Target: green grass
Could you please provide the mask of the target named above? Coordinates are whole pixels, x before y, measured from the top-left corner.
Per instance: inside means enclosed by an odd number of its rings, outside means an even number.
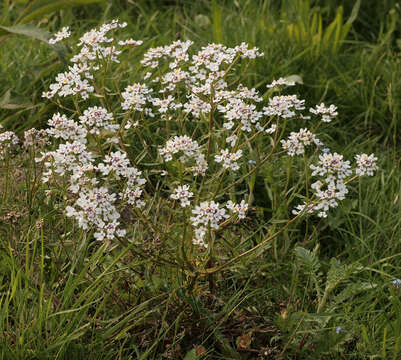
[[[128,22],[129,37],[144,40],[143,48],[167,44],[176,39],[193,39],[198,47],[215,41],[231,46],[245,41],[265,51],[265,56],[249,66],[245,83],[265,93],[265,85],[277,77],[296,74],[304,80],[294,88],[312,106],[317,103],[337,104],[340,116],[321,136],[324,142],[348,159],[358,152],[374,152],[379,159],[380,170],[376,176],[352,184],[349,198],[325,220],[306,218],[293,225],[259,251],[242,259],[216,276],[213,293],[206,275],[193,284],[189,275],[153,259],[163,255],[164,247],[138,229],[134,241],[109,246],[92,241],[90,234],[83,232],[58,209],[58,198],[46,201],[28,155],[20,152],[12,160],[17,170],[9,174],[4,163],[0,169],[0,359],[317,359],[399,359],[401,352],[401,312],[400,291],[390,283],[401,276],[401,245],[399,231],[401,223],[400,112],[401,73],[399,39],[400,11],[395,1],[378,2],[374,9],[364,1],[344,40],[333,47],[329,32],[341,2],[303,1],[303,11],[291,8],[288,1],[115,1],[115,6],[96,4],[54,12],[33,23],[51,33],[68,24],[80,33],[109,19],[117,17]],[[64,67],[56,51],[43,42],[23,36],[11,36],[0,43],[0,123],[20,134],[31,127],[43,127],[57,108],[40,96]],[[267,223],[273,208],[279,219],[287,219],[295,200],[291,199],[302,164],[285,158],[259,170],[252,182],[255,210],[246,221],[247,229],[224,233],[234,256],[258,244],[279,225]],[[142,50],[116,68],[124,85],[142,79],[138,64]],[[321,40],[312,29],[313,16],[323,19]],[[353,8],[344,0],[343,18],[337,27],[344,26]],[[304,37],[293,35],[303,25],[306,30]],[[31,187],[34,178],[39,188]],[[151,248],[155,257],[147,256]],[[372,18],[379,20],[371,27]]]

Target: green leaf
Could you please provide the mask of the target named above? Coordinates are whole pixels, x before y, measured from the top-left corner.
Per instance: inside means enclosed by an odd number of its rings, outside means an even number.
[[[360,283],[352,283],[350,284],[343,290],[337,295],[335,296],[334,301],[335,304],[339,304],[343,302],[348,300],[359,293],[364,291],[371,290],[377,287],[377,284],[368,282],[362,282]]]
[[[0,36],[8,35],[13,34],[23,35],[39,40],[48,44],[48,39],[50,39],[52,35],[48,32],[44,30],[31,25],[17,25],[9,27],[0,26]],[[61,44],[50,45],[49,45],[56,53],[59,58],[65,65],[67,64],[66,55],[67,51],[65,47]]]
[[[19,109],[31,107],[34,105],[26,99],[21,97],[17,97],[11,98],[11,89],[8,89],[0,99],[0,109],[11,109],[9,110],[15,109]]]
[[[346,265],[342,264],[340,261],[333,257],[330,262],[330,268],[327,274],[326,286],[326,290],[330,291],[337,287],[341,282],[347,279],[356,271],[360,270],[357,263]]]
[[[4,26],[0,26],[0,36],[3,35],[16,34],[23,35],[42,41],[47,43],[49,38],[52,37],[50,33],[44,30],[31,25],[16,25],[8,27]]]
[[[344,265],[342,265],[340,261],[334,258],[332,258],[330,262],[330,268],[327,274],[326,289],[333,289],[346,277],[345,272],[346,270]]]
[[[294,75],[290,75],[286,77],[285,76],[285,80],[291,82],[295,82],[297,84],[303,84],[303,80],[301,76],[296,74],[292,74]]]
[[[349,25],[353,23],[357,17],[360,8],[361,0],[357,0],[354,5],[349,18],[346,23],[346,25]]]
[[[216,0],[212,0],[212,9],[213,29],[215,41],[218,43],[222,43],[223,41],[222,28],[222,12]]]
[[[300,262],[307,270],[310,274],[318,275],[317,274],[319,270],[320,266],[320,264],[318,258],[315,252],[310,251],[302,247],[296,247],[294,250],[295,254],[297,258]]]
[[[198,356],[196,354],[196,349],[193,349],[187,353],[184,358],[184,360],[197,360],[198,358]]]
[[[10,104],[5,104],[0,106],[1,109],[7,109],[11,110],[25,108],[32,106],[32,104],[30,103],[20,104],[8,103]]]
[[[3,95],[0,99],[0,106],[4,106],[3,105],[8,103],[10,101],[11,95],[11,89],[8,89]]]

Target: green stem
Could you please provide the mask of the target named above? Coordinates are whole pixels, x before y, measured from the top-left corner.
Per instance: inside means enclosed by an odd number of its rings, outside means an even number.
[[[252,253],[256,250],[262,247],[267,243],[272,240],[286,229],[290,226],[289,225],[296,221],[300,216],[303,213],[301,212],[292,219],[288,221],[286,225],[281,229],[272,235],[265,239],[260,243],[252,248],[238,255],[232,259],[226,262],[219,266],[200,271],[201,274],[209,274],[216,273],[220,271],[238,260],[243,257]]]

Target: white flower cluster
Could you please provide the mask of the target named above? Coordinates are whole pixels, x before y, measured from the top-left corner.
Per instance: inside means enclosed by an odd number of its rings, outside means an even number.
[[[94,87],[89,83],[88,79],[91,79],[92,75],[88,71],[90,69],[85,66],[79,66],[75,65],[73,66],[69,66],[69,72],[59,73],[56,77],[56,83],[50,84],[50,91],[42,93],[42,96],[49,99],[53,98],[57,94],[62,97],[67,97],[65,96],[80,94],[83,99],[87,99],[90,93],[94,91]],[[82,73],[86,78],[81,77]]]
[[[162,114],[166,113],[169,109],[172,110],[177,110],[182,107],[182,103],[175,103],[174,100],[175,100],[173,96],[169,95],[168,97],[164,99],[154,98],[151,99],[152,103],[155,107],[158,107],[158,111],[161,115]]]
[[[123,41],[119,41],[118,44],[121,46],[132,46],[136,47],[142,45],[143,43],[143,41],[141,40],[135,40],[131,38]]]
[[[320,103],[322,104],[318,105],[314,108],[310,108],[310,112],[316,115],[322,115],[322,121],[327,123],[332,121],[332,119],[338,115],[337,108],[336,106],[332,104],[328,107],[326,107],[324,103]]]
[[[300,113],[305,109],[305,101],[294,95],[281,95],[270,98],[263,108],[263,99],[255,88],[249,89],[241,84],[234,87],[229,72],[243,59],[253,59],[264,55],[256,48],[250,48],[246,42],[232,48],[219,44],[208,44],[193,55],[188,52],[193,42],[178,40],[169,45],[148,49],[141,62],[147,83],[137,82],[127,86],[121,93],[122,125],[117,124],[112,113],[102,107],[94,106],[87,108],[76,122],[65,115],[55,114],[49,121],[48,135],[66,141],[55,151],[44,153],[39,160],[44,160],[45,171],[43,181],[50,182],[50,178],[66,177],[72,205],[67,207],[67,215],[76,219],[81,229],[94,229],[96,239],[110,239],[126,234],[120,227],[118,208],[129,205],[139,208],[146,205],[142,198],[146,181],[139,170],[131,165],[131,153],[120,150],[119,145],[125,149],[131,139],[126,138],[128,128],[138,126],[138,117],[147,119],[156,117],[152,125],[166,120],[166,134],[182,132],[192,120],[197,123],[189,126],[193,137],[184,134],[171,137],[159,150],[160,155],[167,163],[177,155],[179,161],[187,167],[179,180],[180,186],[173,188],[169,198],[179,201],[182,208],[190,206],[194,194],[188,185],[181,183],[188,171],[205,177],[209,159],[213,157],[225,169],[237,170],[244,150],[240,149],[247,141],[263,134],[277,134],[270,140],[274,151],[279,133],[279,120],[298,117],[304,120],[309,118]],[[70,60],[73,64],[66,72],[58,74],[55,82],[43,96],[47,97],[77,95],[84,99],[100,87],[96,85],[98,71],[104,66],[109,69],[109,62],[119,62],[120,49],[113,45],[138,47],[143,42],[132,39],[117,41],[108,35],[110,31],[126,26],[115,20],[83,35],[79,40],[80,52]],[[320,154],[318,165],[310,165],[312,175],[324,177],[311,185],[316,201],[310,204],[299,205],[293,212],[298,215],[301,211],[317,212],[319,217],[325,217],[329,209],[337,206],[347,193],[345,178],[351,175],[350,163],[337,153],[331,154],[329,150]],[[216,230],[228,218],[244,219],[249,205],[243,200],[238,204],[228,201],[225,206],[209,199],[194,205],[190,219],[194,234],[193,243],[207,248],[206,236],[210,229]],[[297,132],[292,132],[287,140],[281,140],[281,145],[288,155],[303,154],[306,146],[315,145],[320,147],[324,144],[308,129],[302,128]],[[356,156],[357,166],[356,175],[372,175],[377,168],[374,155],[361,154]],[[323,122],[329,122],[338,115],[334,105],[326,107],[323,103],[309,110],[312,114],[321,116]],[[194,136],[205,129],[206,121],[210,130],[208,135],[207,158],[202,151],[204,144],[195,140]],[[268,84],[267,88],[294,86],[295,82],[280,78]],[[56,42],[70,35],[68,29],[64,29],[51,40]],[[202,179],[199,198],[205,200],[203,190],[210,183]],[[112,93],[105,87],[99,96],[107,98]],[[105,141],[104,137],[118,132],[118,136]],[[110,190],[118,187],[118,194]],[[165,131],[160,126],[160,135]],[[173,170],[169,178],[175,177]],[[249,164],[257,165],[252,159]],[[141,138],[142,144],[148,140]],[[228,144],[222,146],[220,140]]]
[[[195,227],[193,243],[207,248],[209,245],[204,241],[209,227],[217,230],[221,222],[229,218],[230,216],[224,207],[220,207],[219,203],[212,201],[206,201],[202,202],[192,210],[193,215],[190,219],[191,223]],[[241,219],[245,218],[245,214],[248,210],[248,206],[243,199],[240,204],[236,204],[231,201],[227,201],[226,207],[235,214],[238,214],[238,218]]]
[[[202,113],[209,113],[211,109],[211,105],[207,103],[198,98],[196,95],[192,94],[193,95],[189,95],[189,101],[185,103],[184,102],[183,110],[185,113],[190,114],[195,118],[199,119]]]
[[[227,48],[226,46],[219,44],[210,44],[202,48],[198,54],[193,56],[193,67],[189,70],[193,73],[199,72],[203,68],[211,72],[219,72],[224,64],[231,64],[234,60],[237,55],[239,55],[243,58],[247,58],[252,59],[263,56],[263,53],[260,53],[257,48],[248,49],[248,44],[242,42],[242,44],[233,48]]]
[[[48,125],[51,127],[47,129],[48,134],[53,137],[57,139],[59,138],[65,140],[77,141],[79,142],[86,143],[87,130],[82,126],[76,123],[75,121],[68,119],[66,115],[60,115],[60,113],[54,113],[52,118],[48,120]]]
[[[251,131],[251,124],[259,124],[258,120],[263,116],[262,112],[256,111],[256,106],[253,104],[248,104],[242,99],[237,96],[241,96],[241,94],[236,94],[238,95],[228,99],[228,102],[225,106],[219,105],[218,108],[219,111],[224,114],[224,118],[229,121],[223,124],[224,129],[230,130],[234,125],[234,121],[239,121],[242,125],[241,130],[249,132]]]
[[[8,150],[15,146],[19,143],[19,140],[15,133],[11,131],[5,131],[7,132],[0,133],[0,159],[4,159],[7,156]]]
[[[73,205],[66,208],[67,215],[76,219],[81,228],[95,227],[96,231],[94,235],[97,239],[113,239],[115,235],[121,236],[125,232],[119,228],[120,224],[117,220],[120,216],[114,204],[118,195],[109,192],[105,186],[98,187],[99,183],[105,183],[121,178],[125,179],[123,191],[119,193],[119,198],[139,208],[145,204],[141,198],[142,191],[141,187],[146,181],[141,176],[141,172],[131,166],[126,154],[120,151],[107,153],[96,166],[94,154],[86,148],[87,141],[86,136],[90,133],[99,134],[101,129],[116,132],[120,125],[112,124],[113,116],[102,107],[92,107],[84,111],[84,115],[80,117],[80,122],[83,126],[69,119],[65,115],[55,114],[48,122],[49,128],[46,132],[55,138],[70,140],[59,145],[58,150],[45,153],[36,161],[44,161],[45,171],[42,179],[43,183],[48,183],[51,177],[65,176],[68,183],[68,191],[78,196]]]
[[[64,39],[69,37],[71,34],[70,30],[69,32],[69,27],[63,27],[62,30],[56,33],[54,38],[50,39],[49,40],[49,44],[54,44]]]
[[[234,213],[238,214],[238,218],[240,219],[244,219],[246,215],[245,215],[248,210],[248,204],[244,201],[246,200],[242,200],[240,204],[237,204],[233,203],[231,200],[227,202],[226,207]]]
[[[120,236],[124,236],[126,230],[118,229],[119,223],[117,220],[120,216],[113,204],[116,199],[116,194],[109,194],[107,189],[105,187],[95,188],[91,189],[85,189],[79,193],[79,197],[73,206],[66,206],[66,215],[69,217],[73,217],[78,221],[78,225],[83,229],[86,230],[94,226],[96,230],[94,236],[97,240],[114,239],[115,235]]]
[[[149,49],[145,54],[143,59],[141,62],[142,65],[154,69],[159,66],[159,59],[165,59],[163,60],[172,59],[172,61],[169,66],[172,69],[176,68],[178,64],[182,61],[188,61],[189,57],[187,52],[189,47],[194,43],[189,40],[184,42],[179,40],[171,44],[171,45]]]
[[[68,71],[57,75],[56,82],[50,85],[50,91],[42,93],[42,96],[51,99],[57,94],[62,97],[79,94],[83,99],[87,99],[90,93],[95,91],[94,86],[90,84],[93,80],[93,72],[99,70],[99,66],[100,60],[105,60],[109,59],[114,62],[119,62],[118,56],[121,52],[113,46],[106,45],[112,43],[113,39],[106,36],[108,32],[117,28],[122,28],[126,26],[126,23],[119,24],[117,20],[113,20],[112,22],[101,26],[99,30],[93,29],[82,36],[78,44],[81,48],[79,54],[74,56],[71,60],[75,65],[69,66]],[[71,35],[67,28],[63,28],[59,33],[57,33],[55,38],[48,42],[55,43]],[[132,38],[122,45],[139,45],[140,41],[134,44]]]
[[[187,136],[183,135],[184,136],[176,136],[169,140],[164,147],[159,149],[159,153],[163,156],[166,162],[172,160],[172,155],[177,153],[181,151],[185,154],[179,158],[181,162],[185,163],[191,158],[195,160],[196,164],[191,169],[196,175],[200,175],[204,176],[208,166],[206,162],[205,157],[201,152],[198,143]]]
[[[304,110],[305,108],[304,104],[305,100],[298,99],[296,95],[283,95],[279,96],[275,96],[269,99],[269,106],[263,108],[264,114],[268,116],[276,116],[282,118],[291,118],[295,116],[297,111]]]
[[[305,146],[310,146],[308,145],[314,144],[318,146],[322,146],[323,145],[317,137],[306,128],[302,128],[299,132],[291,132],[290,136],[289,136],[288,140],[281,140],[282,147],[286,151],[288,155],[292,156],[302,154],[305,152]]]
[[[202,225],[206,227],[210,224],[210,227],[214,229],[218,229],[218,224],[223,220],[229,217],[224,208],[220,208],[220,204],[213,201],[205,201],[199,204],[201,205],[195,207],[192,212],[195,216],[191,217],[190,219],[194,227],[195,226]]]
[[[311,187],[314,191],[315,196],[319,199],[317,203],[309,206],[304,203],[303,205],[299,205],[293,210],[293,214],[299,214],[307,205],[307,212],[312,213],[317,212],[317,217],[327,217],[327,212],[330,208],[334,208],[338,206],[338,201],[345,199],[345,195],[349,192],[342,180],[338,179],[333,176],[329,176],[323,181],[318,181],[312,184]]]
[[[122,104],[122,110],[127,110],[131,109],[137,111],[146,111],[148,115],[152,114],[151,109],[149,108],[145,108],[146,102],[151,102],[152,98],[149,94],[153,91],[146,86],[148,85],[136,83],[125,88],[124,92],[121,94],[124,100]]]
[[[167,61],[170,71],[160,77],[155,78],[153,82],[159,83],[163,86],[159,92],[165,95],[164,99],[139,97],[142,106],[147,101],[158,107],[160,113],[164,113],[169,109],[175,110],[182,107],[183,112],[199,119],[202,113],[206,114],[212,110],[211,104],[204,98],[211,99],[214,104],[218,104],[217,111],[221,113],[227,121],[224,125],[225,130],[231,130],[236,120],[242,123],[242,130],[249,132],[253,123],[258,129],[262,128],[259,122],[264,113],[257,111],[255,104],[246,103],[250,100],[257,102],[263,101],[254,88],[250,90],[242,85],[238,86],[236,90],[228,90],[228,84],[225,80],[226,71],[237,57],[253,59],[264,55],[255,48],[249,49],[248,45],[244,43],[233,48],[229,48],[219,44],[210,44],[191,57],[187,53],[193,41],[177,41],[168,46],[153,48],[146,52],[141,63],[150,70],[146,77],[152,76],[152,71],[163,61]],[[175,98],[171,93],[180,83],[185,89],[188,100],[182,104],[175,102]],[[123,108],[127,107],[126,100],[123,104]],[[134,103],[139,99],[135,98]]]
[[[103,175],[115,177],[119,180],[121,177],[126,179],[125,183],[125,187],[123,191],[119,193],[120,199],[125,200],[131,205],[133,205],[139,208],[145,205],[144,201],[141,198],[142,191],[141,186],[145,184],[146,180],[140,176],[143,173],[134,167],[129,167],[130,163],[126,153],[118,151],[105,155],[103,162],[98,164],[97,168]]]
[[[277,80],[275,80],[271,83],[265,86],[268,88],[272,88],[282,86],[294,86],[295,84],[295,82],[293,81],[289,81],[281,77]]]
[[[191,212],[195,215],[190,218],[191,222],[194,227],[198,227],[195,231],[195,238],[193,239],[193,243],[201,246],[208,247],[204,240],[208,227],[209,226],[214,229],[218,229],[220,222],[228,218],[229,216],[224,208],[220,208],[220,204],[213,201],[205,201],[196,206]]]
[[[135,168],[131,166],[126,154],[120,151],[114,152],[104,156],[103,161],[95,166],[95,158],[91,152],[87,150],[86,145],[79,139],[71,143],[60,144],[58,150],[45,153],[37,161],[45,160],[44,164],[47,171],[43,173],[42,181],[46,183],[53,176],[66,176],[69,184],[68,191],[79,196],[73,205],[66,208],[67,216],[75,218],[78,222],[79,226],[85,230],[92,226],[96,228],[95,237],[100,240],[104,238],[113,239],[115,235],[120,236],[125,232],[118,227],[120,224],[117,220],[120,216],[114,205],[117,197],[115,193],[109,193],[105,186],[97,187],[100,181],[104,183],[108,180],[124,178],[125,189],[119,193],[119,198],[139,208],[145,204],[141,198],[142,191],[141,187],[146,181],[141,176],[141,172]]]
[[[228,149],[222,149],[220,155],[215,155],[215,161],[219,163],[222,162],[223,168],[227,169],[229,168],[235,171],[239,169],[239,164],[235,161],[238,160],[242,155],[242,150],[239,150],[235,152],[231,153],[230,153]]]
[[[331,175],[335,174],[339,179],[343,179],[348,176],[352,174],[351,166],[350,165],[350,161],[344,161],[342,155],[335,153],[334,154],[330,153],[324,153],[319,156],[319,162],[318,166],[311,164],[310,167],[313,171],[312,176],[318,175],[320,176],[324,176],[327,174]]]
[[[345,196],[348,192],[344,179],[352,174],[351,166],[349,161],[344,161],[343,156],[336,153],[324,153],[319,156],[319,162],[317,166],[312,164],[309,166],[313,171],[312,176],[318,175],[326,178],[314,182],[311,186],[317,199],[314,203],[309,204],[305,203],[297,206],[293,211],[294,214],[298,214],[304,210],[308,213],[316,213],[320,217],[327,217],[327,211],[331,208],[337,207],[340,201],[345,199]],[[356,155],[357,165],[355,172],[359,177],[366,174],[370,176],[373,175],[373,172],[378,169],[375,162],[378,159],[373,155],[362,154]]]
[[[81,141],[75,141],[71,143],[67,142],[64,144],[60,144],[57,150],[44,153],[43,152],[41,157],[35,160],[39,162],[45,160],[44,164],[47,171],[43,173],[42,181],[45,183],[49,181],[51,176],[62,176],[66,174],[71,176],[69,180],[70,184],[69,191],[77,194],[83,184],[84,187],[90,181],[86,174],[94,169],[93,162],[94,164],[94,159],[92,153],[87,151],[86,145]],[[94,184],[98,182],[93,179]]]
[[[366,175],[370,176],[374,176],[374,171],[378,170],[377,164],[376,166],[377,157],[375,157],[373,153],[368,156],[367,154],[360,154],[355,156],[358,168],[355,169],[356,174],[360,176]]]
[[[99,135],[102,129],[111,132],[115,132],[119,129],[120,125],[113,123],[113,115],[107,112],[107,110],[101,107],[93,106],[95,107],[91,107],[84,111],[83,115],[79,117],[80,123],[85,126],[85,127],[91,134],[95,134]]]
[[[175,190],[174,188],[174,193],[170,195],[171,198],[175,200],[180,200],[180,203],[181,207],[185,207],[189,205],[190,205],[189,197],[193,197],[193,192],[189,191],[189,185],[184,185],[182,186],[178,186]]]

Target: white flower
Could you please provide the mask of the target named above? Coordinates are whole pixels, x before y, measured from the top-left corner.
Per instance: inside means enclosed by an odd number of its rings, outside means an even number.
[[[129,86],[125,88],[121,95],[124,100],[121,104],[123,110],[132,109],[136,111],[145,111],[145,106],[147,102],[153,100],[150,96],[151,90],[144,84],[135,83],[135,84]]]
[[[239,121],[242,125],[241,129],[245,131],[251,131],[251,124],[257,123],[259,119],[263,116],[262,112],[256,110],[256,106],[253,104],[247,104],[241,97],[237,96],[233,96],[228,99],[227,105],[220,105],[217,107],[218,111],[224,114],[224,118],[229,120],[222,125],[229,131],[234,125],[234,121]]]
[[[208,166],[204,156],[201,152],[198,143],[190,138],[186,135],[181,136],[176,136],[169,140],[167,142],[165,146],[159,149],[159,153],[163,156],[166,162],[170,161],[174,158],[171,156],[179,152],[183,152],[183,156],[181,156],[180,161],[186,163],[190,159],[194,159],[197,164],[190,169],[197,175],[201,175],[204,176]]]
[[[50,127],[47,131],[49,135],[66,140],[78,141],[79,142],[86,143],[86,139],[87,131],[85,128],[78,124],[75,121],[67,119],[66,115],[60,115],[60,113],[55,113],[52,118],[48,120],[48,124]]]
[[[374,170],[375,171],[379,170],[376,164],[377,158],[372,154],[368,156],[367,154],[360,154],[355,156],[355,158],[357,162],[358,168],[355,169],[356,174],[360,176],[366,175],[371,176],[375,175],[374,174]]]
[[[311,133],[308,129],[304,128],[297,132],[291,132],[290,136],[289,136],[288,140],[281,140],[281,143],[284,150],[286,150],[288,155],[292,156],[302,154],[305,152],[305,146],[309,146],[313,143],[316,145],[320,146],[323,144],[316,137],[313,133]]]
[[[83,76],[88,78],[88,72],[89,68],[84,64],[79,65],[81,66],[76,65],[72,66],[69,66],[69,71],[63,73],[59,73],[56,77],[56,83],[50,84],[50,91],[42,93],[42,97],[51,98],[57,94],[60,96],[64,97],[72,95],[80,94],[83,99],[88,98],[89,94],[94,91],[94,87],[90,85],[87,79],[81,77]]]
[[[127,46],[125,45],[134,46],[139,46],[144,42],[141,40],[137,40],[129,39],[124,41],[120,41],[117,43],[121,46]]]
[[[189,60],[188,51],[189,47],[194,43],[189,40],[184,42],[179,40],[174,42],[170,45],[162,47],[158,47],[149,49],[145,54],[141,64],[155,69],[159,64],[160,59],[168,60],[172,60],[169,66],[171,68],[175,68],[180,62]]]
[[[174,193],[170,195],[171,198],[176,200],[180,200],[182,208],[187,206],[190,205],[189,197],[193,197],[193,193],[189,191],[189,185],[184,185],[182,186],[178,186],[175,190],[174,188]]]
[[[230,216],[226,214],[226,209],[219,207],[219,204],[213,201],[203,201],[200,205],[195,207],[192,212],[195,216],[190,218],[193,226],[197,227],[198,225],[202,225],[206,227],[210,225],[211,228],[218,229],[220,222]]]
[[[330,175],[322,181],[319,180],[311,184],[311,187],[317,199],[318,199],[316,203],[311,204],[307,205],[306,213],[312,213],[317,212],[317,217],[327,217],[327,211],[331,208],[337,207],[339,203],[337,202],[345,199],[345,195],[349,192],[345,184],[341,178],[337,178],[333,175]],[[302,205],[298,205],[292,212],[297,215],[305,209],[306,203]]]
[[[0,133],[0,159],[3,159],[6,155],[7,157],[7,151],[13,147],[15,147],[19,142],[19,140],[15,133],[10,131],[5,131],[7,132]]]
[[[319,166],[311,165],[309,167],[313,170],[312,175],[313,176],[317,175],[324,176],[327,174],[337,174],[338,179],[342,179],[351,174],[352,172],[350,169],[350,161],[343,161],[343,156],[336,153],[333,154],[329,153],[324,153],[319,156]]]
[[[86,127],[89,131],[89,133],[99,135],[102,129],[112,132],[116,132],[119,128],[119,124],[113,124],[113,115],[107,112],[107,110],[101,107],[93,106],[95,107],[90,107],[84,111],[83,115],[79,117],[80,123]]]
[[[266,85],[267,88],[271,88],[281,86],[281,85],[288,86],[294,86],[295,84],[295,82],[291,81],[289,81],[281,77],[277,80],[275,80],[270,84]]]
[[[195,229],[194,232],[195,238],[194,236],[193,243],[194,245],[198,245],[203,247],[208,248],[208,245],[204,240],[206,233],[207,229],[205,227],[201,226],[201,227]]]
[[[177,105],[174,101],[175,100],[173,96],[169,95],[168,97],[164,99],[154,98],[151,100],[154,106],[158,107],[159,109],[158,108],[159,113],[163,113],[162,114],[167,112],[169,108],[171,109],[175,109]]]
[[[230,144],[232,146],[230,147],[234,147],[237,141],[238,137],[237,135],[232,135],[226,138],[226,142]]]
[[[304,104],[306,100],[299,100],[296,95],[284,95],[282,96],[275,96],[269,99],[269,106],[263,108],[265,115],[270,116],[276,116],[284,118],[290,118],[296,115],[296,111],[305,109]]]
[[[231,210],[233,213],[237,213],[238,214],[238,218],[241,219],[245,218],[245,215],[248,209],[248,205],[243,199],[240,204],[236,204],[234,203],[230,200],[231,201],[228,201],[226,205],[227,209]]]
[[[188,157],[194,157],[199,151],[199,147],[198,143],[190,138],[186,135],[181,136],[174,136],[172,139],[168,140],[165,146],[159,150],[159,153],[164,156],[166,161],[170,161],[172,159],[171,155],[177,153],[181,151]]]
[[[66,38],[68,38],[71,34],[70,30],[69,32],[69,27],[63,27],[62,30],[55,34],[55,37],[49,40],[50,45],[51,44],[54,44]]]
[[[277,127],[276,123],[275,125],[274,123],[273,125],[264,131],[268,134],[272,134],[276,131]]]
[[[138,208],[144,207],[145,203],[141,198],[142,192],[142,188],[141,190],[139,186],[135,187],[129,187],[124,191],[119,193],[119,196],[121,200],[125,200],[131,205],[135,206]]]
[[[210,104],[207,103],[203,101],[193,94],[189,96],[189,101],[185,102],[183,108],[184,113],[186,113],[190,114],[194,117],[196,118],[200,118],[200,114],[203,113],[209,113],[211,108],[210,109]]]
[[[322,104],[318,105],[314,108],[310,108],[310,112],[317,115],[322,115],[322,121],[325,122],[331,122],[332,119],[338,115],[337,108],[336,106],[332,104],[328,108],[323,104],[325,103],[320,103]]]
[[[235,171],[239,169],[239,164],[235,161],[238,160],[242,155],[242,150],[238,150],[237,152],[231,153],[230,153],[228,149],[224,149],[222,150],[221,151],[221,155],[215,155],[215,161],[219,163],[222,162],[223,168],[229,168]]]
[[[116,194],[110,194],[104,186],[99,188],[87,189],[82,189],[73,207],[68,205],[66,208],[66,215],[69,217],[74,217],[78,222],[79,227],[86,230],[92,227],[96,229],[94,236],[97,240],[112,239],[115,237],[117,230],[119,234],[125,233],[118,230],[119,223],[117,220],[120,216],[114,205],[116,198]]]

